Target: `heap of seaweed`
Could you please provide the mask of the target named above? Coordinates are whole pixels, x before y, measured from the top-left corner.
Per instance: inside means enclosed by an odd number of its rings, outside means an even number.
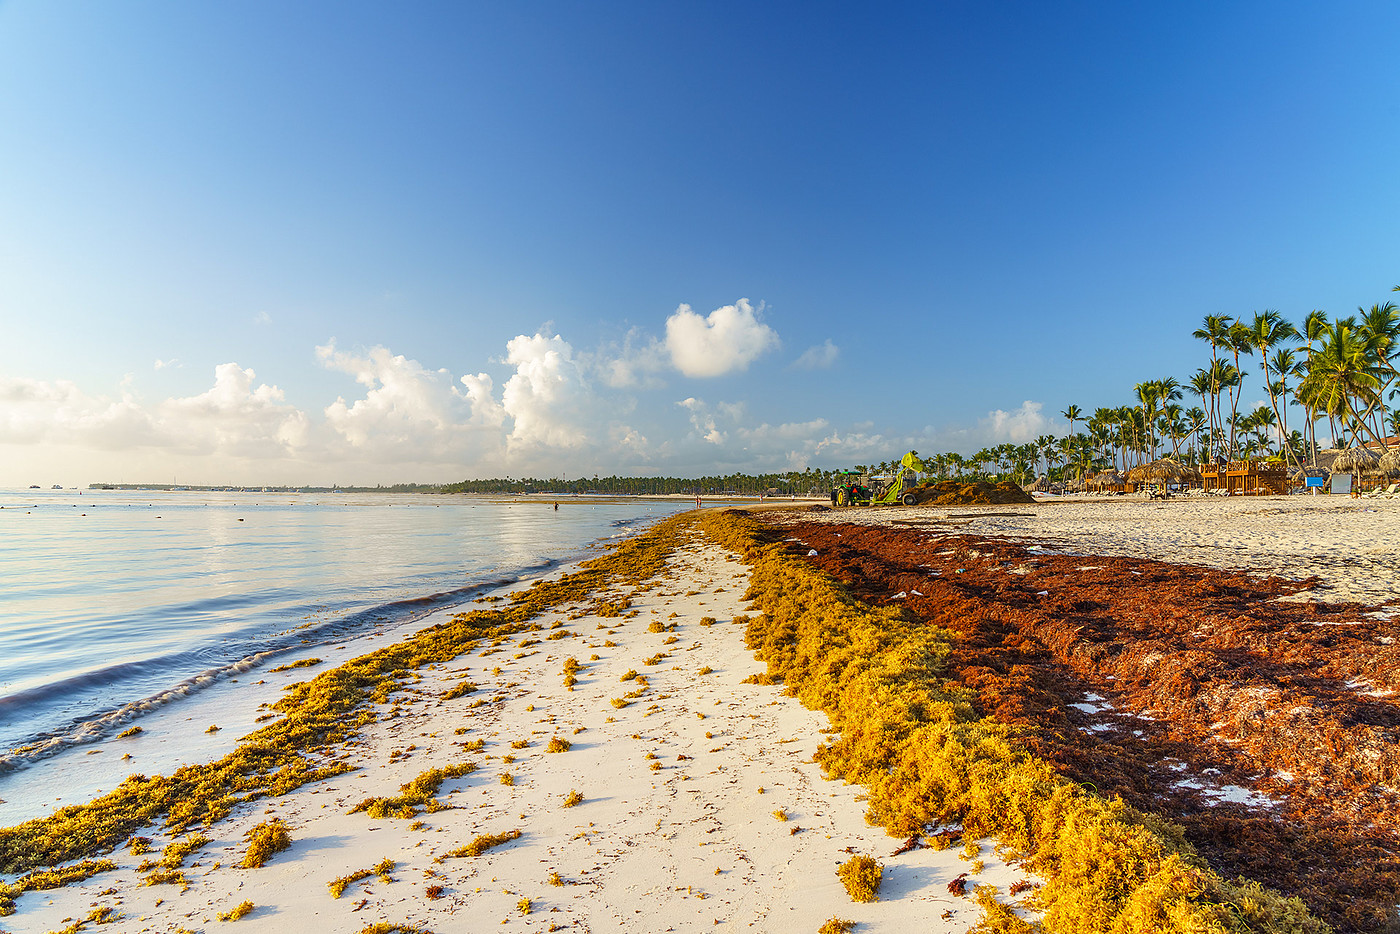
[[[1205,864],[1174,825],[1069,781],[1020,743],[1017,730],[978,713],[972,692],[944,680],[954,641],[950,631],[924,624],[897,607],[874,608],[853,598],[839,583],[786,552],[781,543],[764,544],[764,528],[749,515],[732,510],[698,519],[711,538],[744,555],[752,568],[750,598],[762,612],[747,624],[746,639],[775,676],[809,707],[825,710],[841,737],[817,752],[827,774],[867,786],[869,818],[900,838],[940,825],[959,824],[971,836],[989,836],[1047,880],[1034,897],[1049,932],[1157,931],[1162,932],[1321,932],[1328,929],[1295,898],[1285,898],[1251,881],[1224,879]]]
[[[805,543],[794,555],[846,583],[856,597],[871,604],[899,602],[912,617],[951,632],[956,642],[945,676],[971,692],[979,712],[1022,730],[1021,745],[1053,764],[1061,775],[1180,824],[1188,841],[1224,876],[1244,876],[1299,898],[1340,933],[1392,931],[1400,898],[1400,756],[1393,738],[1400,733],[1400,653],[1391,619],[1367,606],[1283,600],[1318,583],[1124,557],[1055,555],[1003,540],[861,526],[796,523],[784,531]]]
[[[994,484],[985,480],[945,480],[921,485],[913,490],[918,505],[995,505],[1032,504],[1036,501],[1018,485],[1009,481],[1002,481]]]

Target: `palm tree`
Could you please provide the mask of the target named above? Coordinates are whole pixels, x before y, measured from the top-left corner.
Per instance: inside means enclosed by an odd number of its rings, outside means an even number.
[[[1157,406],[1160,399],[1158,382],[1149,380],[1135,385],[1134,392],[1142,419],[1146,442],[1151,452],[1155,454],[1155,438],[1153,438],[1153,424],[1156,418]]]
[[[1323,334],[1321,347],[1313,353],[1308,374],[1299,390],[1315,408],[1342,419],[1350,428],[1354,437],[1366,430],[1379,442],[1379,438],[1361,416],[1358,403],[1368,409],[1378,395],[1380,366],[1372,359],[1369,343],[1357,330],[1354,318],[1345,318],[1331,323]]]
[[[1187,432],[1194,439],[1199,440],[1199,435],[1206,422],[1207,414],[1202,408],[1194,406],[1184,412],[1187,423]],[[1198,462],[1200,458],[1193,455],[1192,460]]]
[[[1280,438],[1286,435],[1285,423],[1279,407],[1278,397],[1270,378],[1268,353],[1275,347],[1298,336],[1296,329],[1275,310],[1267,309],[1261,313],[1256,312],[1252,321],[1248,327],[1253,348],[1259,351],[1265,386],[1269,393]]]
[[[1315,309],[1305,316],[1301,335],[1305,342],[1304,347],[1306,356],[1302,366],[1304,375],[1310,370],[1314,342],[1321,341],[1328,324],[1326,312]],[[1310,464],[1315,466],[1318,447],[1316,439],[1316,409],[1302,395],[1300,391],[1295,391],[1300,403],[1304,405],[1307,433],[1310,438],[1309,455]]]
[[[1147,433],[1147,428],[1143,421],[1142,409],[1132,406],[1122,406],[1115,410],[1120,432],[1119,447],[1122,458],[1122,470],[1126,471],[1131,466],[1128,462],[1130,453],[1134,464],[1138,463],[1145,448],[1145,440]]]
[[[1253,332],[1250,327],[1241,322],[1237,321],[1229,327],[1227,334],[1228,346],[1232,353],[1234,361],[1234,366],[1239,378],[1231,390],[1231,418],[1232,426],[1237,415],[1242,389],[1243,377],[1248,374],[1239,368],[1239,358],[1241,353],[1252,354],[1254,350]],[[1235,446],[1235,434],[1232,427],[1229,443],[1232,454]]]
[[[1074,435],[1074,424],[1076,420],[1082,419],[1083,415],[1079,407],[1075,404],[1071,404],[1059,414],[1068,420],[1069,426],[1067,438],[1072,439]],[[1068,464],[1066,461],[1065,467],[1067,470]]]
[[[1369,310],[1358,308],[1362,315],[1357,330],[1368,343],[1368,348],[1381,368],[1378,374],[1383,381],[1378,388],[1377,401],[1370,406],[1363,417],[1369,417],[1379,403],[1379,416],[1384,417],[1383,395],[1397,377],[1397,370],[1388,357],[1400,334],[1400,313],[1393,302],[1382,304],[1373,304]]]
[[[1159,427],[1161,434],[1169,440],[1172,446],[1172,457],[1179,460],[1181,444],[1188,434],[1189,428],[1183,417],[1183,411],[1180,405],[1173,403],[1169,403],[1163,406],[1162,415],[1159,420]]]
[[[1212,353],[1210,373],[1218,373],[1218,353],[1221,348],[1229,346],[1229,331],[1234,319],[1224,315],[1206,315],[1203,320],[1202,327],[1193,332],[1193,338],[1209,342]],[[1214,403],[1210,408],[1211,418],[1211,429],[1213,433],[1219,423],[1219,395],[1223,386],[1218,383],[1213,383]]]
[[[1215,413],[1214,399],[1215,385],[1211,378],[1210,372],[1202,368],[1191,374],[1191,380],[1187,386],[1193,395],[1198,397],[1205,408],[1202,413],[1210,422],[1210,427],[1215,428]]]
[[[1033,444],[1035,448],[1037,465],[1042,458],[1045,463],[1045,471],[1048,478],[1052,468],[1051,461],[1056,445],[1056,439],[1050,435],[1043,435],[1036,438]]]
[[[1233,396],[1235,391],[1242,383],[1245,374],[1240,371],[1227,360],[1218,360],[1214,365],[1211,378],[1217,394],[1216,443],[1217,451],[1222,454],[1228,453],[1228,443],[1229,433],[1226,427],[1229,421],[1219,401],[1219,393],[1224,392]]]

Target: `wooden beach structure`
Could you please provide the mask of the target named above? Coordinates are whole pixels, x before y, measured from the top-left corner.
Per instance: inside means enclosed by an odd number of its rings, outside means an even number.
[[[1222,491],[1230,495],[1282,495],[1288,493],[1289,477],[1286,465],[1249,459],[1229,462],[1223,467],[1216,465],[1206,465],[1201,471],[1203,488],[1208,492]]]

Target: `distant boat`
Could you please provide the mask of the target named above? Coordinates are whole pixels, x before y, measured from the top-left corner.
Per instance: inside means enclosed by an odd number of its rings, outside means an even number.
[[[35,484],[29,486],[29,489],[41,489],[40,485]]]
[[[54,485],[53,485],[51,489],[58,490],[60,490],[64,488],[60,485],[56,484]]]

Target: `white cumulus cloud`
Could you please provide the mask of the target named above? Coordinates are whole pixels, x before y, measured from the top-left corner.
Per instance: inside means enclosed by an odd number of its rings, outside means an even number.
[[[517,444],[571,448],[580,446],[588,436],[590,390],[581,373],[570,344],[557,335],[547,337],[539,332],[532,336],[520,335],[508,341],[506,362],[514,366],[516,371],[503,385],[502,408],[513,421],[510,439]]]
[[[383,454],[422,444],[438,450],[450,447],[453,428],[467,423],[472,415],[470,395],[459,391],[447,369],[429,370],[418,362],[379,346],[360,352],[338,351],[333,340],[315,349],[318,358],[326,368],[346,373],[367,388],[364,397],[348,404],[342,396],[323,410],[329,426],[355,448],[372,446]]]
[[[1009,442],[1023,444],[1046,432],[1049,422],[1042,413],[1043,403],[1025,400],[1020,407],[1010,412],[997,409],[989,413],[985,422],[994,443]]]
[[[102,451],[156,442],[159,430],[152,417],[130,393],[124,393],[120,401],[86,394],[69,380],[45,381],[26,378],[0,378],[0,444],[85,444]]]
[[[173,446],[188,453],[227,453],[242,456],[264,456],[286,453],[305,445],[310,424],[305,414],[286,402],[281,388],[265,384],[254,386],[255,372],[231,362],[216,366],[214,387],[196,396],[167,399],[155,408],[157,421]]]
[[[216,366],[214,386],[195,396],[170,398],[149,406],[128,391],[118,400],[86,394],[70,381],[49,382],[26,379],[0,379],[0,443],[72,445],[105,452],[150,448],[191,455],[217,454],[244,457],[283,455],[305,445],[309,426],[306,416],[286,401],[279,387],[255,383],[256,373],[231,362]]]
[[[704,317],[693,311],[689,305],[683,304],[667,319],[665,345],[674,366],[687,377],[712,377],[746,369],[751,362],[780,344],[777,332],[759,319],[762,308],[755,310],[746,299],[740,299],[736,304],[720,307]]]

